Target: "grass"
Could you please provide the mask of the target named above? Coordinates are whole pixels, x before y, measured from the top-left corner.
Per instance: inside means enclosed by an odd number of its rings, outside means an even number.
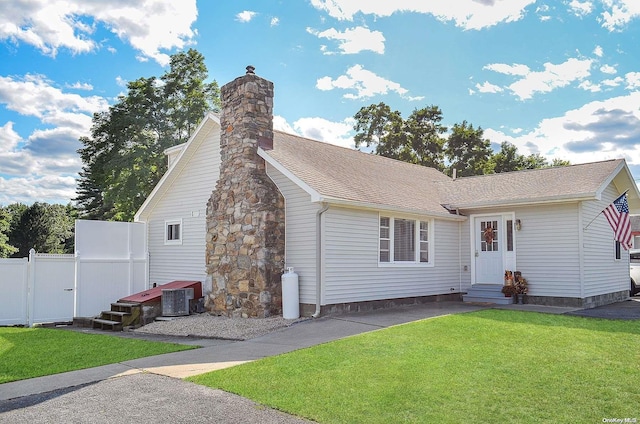
[[[578,422],[601,422],[605,418],[640,417],[640,321],[616,321],[503,310],[485,310],[426,320],[365,334],[190,378],[194,382],[245,396],[267,406],[324,423],[383,423],[398,422],[421,423],[500,422],[549,423]]]
[[[8,382],[92,367],[115,363],[138,358],[194,348],[191,346],[120,338],[115,336],[84,334],[70,331],[40,328],[28,328],[0,327],[0,383]]]

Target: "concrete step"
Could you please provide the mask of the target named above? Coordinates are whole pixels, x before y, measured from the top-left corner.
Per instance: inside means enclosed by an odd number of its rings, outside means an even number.
[[[468,292],[463,297],[463,302],[478,303],[510,304],[513,303],[513,298],[509,297],[505,297],[501,291],[503,286],[502,284],[474,284]]]

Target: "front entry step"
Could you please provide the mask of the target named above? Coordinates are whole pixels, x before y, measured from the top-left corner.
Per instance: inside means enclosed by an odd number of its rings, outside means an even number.
[[[513,303],[513,299],[510,297],[505,297],[501,291],[503,286],[502,284],[474,284],[468,292],[463,297],[463,302],[476,303],[485,303],[502,304],[504,305]]]

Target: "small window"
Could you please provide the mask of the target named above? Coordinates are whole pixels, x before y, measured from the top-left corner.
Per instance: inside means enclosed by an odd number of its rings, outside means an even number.
[[[506,231],[507,241],[507,251],[513,251],[513,220],[507,220],[506,228],[507,232]]]
[[[172,221],[165,221],[165,244],[182,244],[182,224],[181,220],[176,220]]]
[[[430,222],[411,219],[387,217],[380,217],[379,226],[379,263],[412,264],[428,264],[430,260],[430,252],[431,246],[430,235]]]
[[[621,244],[619,241],[615,241],[615,259],[617,260],[621,259]]]

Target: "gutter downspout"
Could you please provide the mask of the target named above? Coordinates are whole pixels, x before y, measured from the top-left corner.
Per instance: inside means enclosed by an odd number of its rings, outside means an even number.
[[[329,205],[323,202],[323,207],[319,210],[318,210],[316,219],[317,223],[316,234],[316,307],[315,312],[311,317],[316,318],[320,317],[321,305],[322,274],[321,268],[322,266],[322,231],[321,216],[329,209]]]

